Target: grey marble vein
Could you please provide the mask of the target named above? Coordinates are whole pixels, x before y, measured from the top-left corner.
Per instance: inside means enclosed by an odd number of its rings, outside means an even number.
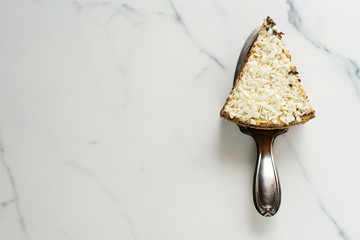
[[[14,199],[12,200],[15,204],[15,206],[19,220],[20,229],[22,230],[25,239],[29,239],[29,237],[26,226],[24,218],[22,212],[19,202],[19,198],[17,188],[13,174],[10,167],[7,163],[5,159],[5,153],[2,142],[0,139],[0,157],[1,163],[5,169],[7,174],[10,181],[11,187],[13,194]],[[6,203],[5,207],[7,205]]]
[[[350,239],[347,235],[343,229],[334,218],[328,211],[325,207],[322,201],[318,201],[319,204],[323,212],[333,224],[337,230],[340,237],[344,240],[350,240]]]
[[[71,162],[67,162],[68,165],[81,172],[85,175],[108,197],[117,207],[120,214],[125,220],[127,223],[129,227],[130,232],[133,238],[133,239],[137,240],[138,238],[136,232],[135,224],[130,216],[122,207],[120,202],[115,195],[114,195],[96,178],[89,170],[80,166],[76,163],[76,162],[72,161]]]
[[[78,13],[83,10],[88,9],[92,10],[93,8],[104,7],[111,7],[113,13],[107,18],[106,23],[110,23],[113,20],[119,15],[121,15],[130,21],[135,25],[139,25],[141,23],[141,19],[143,15],[138,11],[129,5],[125,3],[119,4],[112,2],[83,3],[79,3],[79,2],[75,0],[71,3],[76,7]],[[115,57],[116,61],[115,72],[121,74],[120,84],[122,92],[121,96],[124,96],[121,107],[123,108],[127,108],[129,100],[129,94],[126,82],[127,76],[127,69],[122,66],[118,63],[118,59]],[[104,26],[103,24],[98,24],[98,27],[104,32],[104,36],[108,39],[109,44],[111,41],[108,30]],[[103,94],[99,87],[98,88],[98,93]],[[111,48],[111,43],[108,47]]]
[[[2,208],[6,208],[9,204],[13,203],[17,200],[14,198],[12,199],[7,201],[1,202],[1,206]]]
[[[308,175],[306,170],[296,152],[292,145],[286,136],[285,137],[286,141],[299,166],[304,177],[304,178],[310,187],[317,200],[318,204],[320,208],[324,214],[330,221],[333,224],[342,240],[347,240],[351,240],[350,239],[344,230],[330,213],[325,206],[318,192],[313,185]]]
[[[208,67],[204,67],[201,71],[201,72],[195,75],[193,79],[196,80],[202,77],[204,74],[208,69]]]
[[[69,235],[69,233],[64,230],[50,215],[46,212],[43,211],[41,212],[44,217],[46,217],[47,223],[51,224],[55,230],[57,230],[58,233],[60,233],[64,240],[65,239],[70,240],[74,240],[75,238]]]
[[[225,69],[225,66],[217,59],[219,58],[217,58],[205,49],[200,49],[200,52],[205,55],[206,55],[211,59],[219,66],[223,69]]]
[[[119,65],[118,64],[115,71],[121,75],[120,84],[122,92],[123,100],[122,104],[122,108],[127,108],[129,104],[130,95],[127,83],[128,76],[127,74],[127,70],[123,67]]]
[[[130,21],[135,25],[139,25],[141,22],[140,16],[141,18],[142,14],[135,9],[129,5],[125,3],[119,4],[115,2],[108,2],[86,3],[79,3],[79,2],[75,0],[71,3],[76,7],[76,12],[79,13],[84,10],[87,9],[92,10],[96,8],[103,7],[111,7],[113,10],[109,17],[108,16],[107,21],[108,23],[112,21],[119,15],[123,16],[124,17]]]
[[[306,39],[315,47],[341,60],[345,67],[349,78],[352,82],[355,88],[355,92],[360,99],[360,68],[358,64],[352,59],[334,52],[322,43],[312,38],[304,28],[302,19],[299,14],[295,6],[294,0],[286,0],[289,7],[288,13],[288,17],[289,21],[302,36]]]
[[[122,15],[123,16],[127,19],[131,21],[133,24],[138,25],[141,23],[140,17],[143,15],[132,7],[127,4],[121,4],[113,14],[112,13],[108,19],[108,22],[110,22],[115,19],[118,15]]]
[[[102,142],[95,140],[89,142],[89,147],[94,147],[100,144]]]
[[[212,2],[212,4],[216,10],[219,14],[219,15],[224,16],[228,15],[227,14],[227,12],[224,6],[221,5],[218,1],[214,0]]]
[[[183,19],[179,13],[177,9],[173,3],[172,0],[169,0],[170,7],[171,7],[173,11],[175,16],[174,17],[175,21],[181,25],[184,29],[186,34],[190,36],[189,30],[188,29],[183,20]]]
[[[198,46],[199,45],[198,43],[190,33],[189,29],[185,23],[182,16],[181,15],[172,1],[173,0],[168,0],[171,8],[174,13],[174,16],[172,17],[175,21],[177,23],[181,26],[186,34],[193,42],[197,44],[198,48],[200,53],[207,56],[208,57],[217,65],[224,70],[225,70],[225,66],[220,62],[221,61],[206,49]],[[164,16],[168,16],[166,15],[161,13],[157,13]]]
[[[82,10],[88,8],[98,7],[101,6],[111,5],[113,3],[109,2],[105,2],[91,3],[82,4],[75,0],[73,0],[72,3],[75,6],[78,13]]]

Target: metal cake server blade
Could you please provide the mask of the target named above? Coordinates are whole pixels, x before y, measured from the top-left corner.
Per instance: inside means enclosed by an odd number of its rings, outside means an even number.
[[[275,215],[280,206],[281,200],[281,190],[280,183],[272,152],[272,148],[275,138],[279,135],[285,133],[288,129],[283,129],[265,130],[246,127],[238,125],[241,131],[242,132],[253,137],[257,145],[257,158],[254,175],[253,184],[253,201],[258,212],[262,215],[268,217]],[[235,72],[233,86],[245,63],[251,48],[258,36],[260,31],[260,26],[253,30],[253,31],[247,39],[243,47],[239,57]]]

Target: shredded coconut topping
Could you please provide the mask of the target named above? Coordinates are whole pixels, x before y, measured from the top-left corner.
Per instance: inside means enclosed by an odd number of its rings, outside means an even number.
[[[250,51],[248,59],[243,68],[240,75],[235,84],[227,102],[223,110],[228,113],[231,119],[237,118],[246,123],[254,125],[262,122],[276,125],[281,124],[288,124],[294,121],[301,122],[301,116],[311,112],[312,111],[305,92],[301,85],[296,68],[291,61],[291,57],[288,51],[286,50],[281,38],[282,33],[278,33],[273,24],[270,25],[265,21],[257,39]]]

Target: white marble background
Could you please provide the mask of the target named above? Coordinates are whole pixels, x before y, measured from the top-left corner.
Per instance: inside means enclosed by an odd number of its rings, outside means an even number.
[[[0,240],[184,240],[293,239],[360,239],[359,217],[360,147],[360,54],[358,25],[360,3],[353,0],[336,1],[284,0],[257,1],[213,0],[183,1],[177,0],[135,1],[95,0],[1,0],[0,5],[0,210]],[[275,151],[283,192],[281,209],[274,218],[263,218],[253,208],[251,188],[255,157],[255,144],[251,138],[240,133],[236,126],[219,118],[219,112],[229,92],[238,55],[247,36],[268,15],[274,18],[280,30],[286,32],[284,39],[298,67],[304,85],[318,117],[304,126],[295,127],[276,140]]]

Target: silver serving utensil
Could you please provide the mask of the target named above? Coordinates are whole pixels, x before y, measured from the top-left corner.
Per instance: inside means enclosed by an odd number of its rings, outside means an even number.
[[[242,132],[253,137],[257,145],[257,151],[258,153],[253,182],[253,198],[256,209],[262,215],[268,217],[275,215],[280,206],[281,200],[281,189],[279,179],[272,152],[272,148],[275,138],[279,135],[286,132],[288,129],[283,129],[265,130],[246,127],[238,125],[241,131]],[[250,49],[259,35],[260,27],[257,27],[249,36],[244,45],[240,54],[236,68],[234,79],[234,86],[236,81],[236,80],[242,69],[248,56]]]

